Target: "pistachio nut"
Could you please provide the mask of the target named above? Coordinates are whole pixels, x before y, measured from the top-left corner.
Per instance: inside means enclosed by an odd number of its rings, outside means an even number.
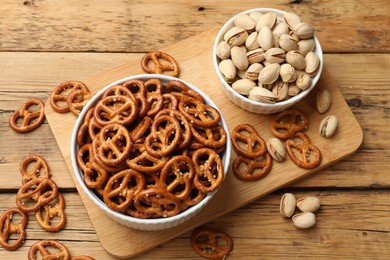
[[[237,27],[233,27],[227,31],[224,36],[224,40],[231,46],[239,46],[245,43],[246,40],[248,36],[248,34],[246,30],[242,28]]]
[[[305,39],[312,38],[314,35],[314,28],[309,24],[302,22],[295,27],[294,31],[300,39]]]
[[[295,226],[296,227],[299,229],[307,229],[315,225],[316,221],[316,219],[315,215],[311,212],[302,212],[304,213],[299,213],[293,216],[292,219]]]
[[[285,99],[288,95],[289,84],[280,80],[278,80],[272,84],[272,91],[276,96],[278,101],[281,101]]]
[[[265,51],[263,49],[259,48],[252,50],[246,53],[249,64],[257,63],[261,62],[265,60]]]
[[[279,22],[275,27],[273,30],[273,34],[279,36],[279,37],[284,34],[288,34],[289,33],[289,29],[288,25],[284,22]]]
[[[269,48],[265,53],[265,58],[268,62],[273,63],[281,63],[285,61],[285,54],[286,54],[284,50],[280,48]]]
[[[252,32],[248,37],[246,40],[245,45],[248,50],[252,50],[256,49],[260,47],[257,39],[258,33],[256,32]]]
[[[246,71],[246,73],[245,74],[248,79],[255,81],[257,80],[260,72],[264,67],[261,63],[254,63],[250,65]]]
[[[246,71],[244,70],[237,70],[236,76],[242,79],[248,79],[246,75]]]
[[[256,28],[256,24],[258,24],[247,14],[241,13],[236,16],[233,21],[236,26],[237,27],[242,28],[248,31],[252,31]]]
[[[277,17],[276,13],[272,12],[267,12],[261,16],[257,22],[256,29],[256,31],[260,31],[263,27],[268,27],[269,29],[273,29],[275,26],[277,22]]]
[[[279,39],[279,44],[280,48],[281,48],[287,52],[293,50],[298,50],[297,41],[291,35],[287,34],[282,34]]]
[[[284,18],[283,16],[285,22],[291,30],[295,30],[295,29],[301,22],[301,21],[300,17],[296,14],[291,12],[287,12],[286,14],[285,12]]]
[[[307,53],[315,50],[315,43],[313,38],[309,39],[306,39],[298,41],[297,45],[299,53],[301,53],[301,55],[306,56]]]
[[[225,41],[221,41],[218,45],[216,51],[216,56],[222,60],[226,59],[230,57],[231,50],[231,46]]]
[[[272,104],[277,102],[277,100],[276,95],[267,89],[260,87],[255,87],[251,89],[249,93],[248,98],[255,101],[266,103],[270,103]]]
[[[333,115],[328,115],[322,120],[320,124],[319,131],[320,135],[324,137],[329,137],[333,135],[336,130],[338,123],[337,117]]]
[[[311,77],[306,74],[299,74],[301,75],[297,76],[295,83],[297,87],[301,89],[301,90],[305,90],[311,86],[312,81]]]
[[[281,197],[280,206],[280,214],[284,217],[291,217],[294,213],[296,206],[296,200],[295,196],[291,193],[286,193]]]
[[[245,70],[248,68],[249,62],[245,51],[241,48],[237,46],[233,46],[231,49],[231,59],[233,62],[233,63],[238,70]]]
[[[226,82],[230,84],[231,83],[233,82],[236,76],[237,71],[231,59],[225,59],[227,60],[222,60],[219,64],[219,68],[222,75]]]
[[[280,139],[276,138],[271,138],[266,142],[267,149],[269,153],[272,157],[275,160],[279,162],[283,161],[286,159],[287,155],[285,146]],[[295,197],[294,199],[294,210],[295,208]],[[294,211],[292,211],[290,216],[288,217],[291,217]]]
[[[314,196],[308,196],[297,200],[297,207],[303,212],[312,212],[312,213],[319,209],[321,204],[320,199]]]
[[[258,35],[258,42],[261,48],[266,51],[267,50],[273,47],[274,43],[274,37],[272,32],[270,28],[266,26],[263,26],[259,32]]]
[[[318,112],[321,113],[321,114],[327,112],[330,107],[332,103],[332,97],[330,91],[326,89],[321,88],[316,91],[315,105]]]
[[[287,63],[288,63],[296,69],[301,70],[305,69],[306,65],[306,61],[305,59],[298,51],[294,50],[287,52],[287,53],[285,58]]]
[[[256,11],[249,13],[249,17],[251,18],[257,23],[259,19],[263,16],[263,13]]]
[[[259,83],[264,84],[271,84],[277,80],[279,76],[280,72],[280,64],[276,63],[273,63],[269,65],[264,67],[260,72],[258,79]]]
[[[301,89],[297,87],[295,83],[291,83],[289,86],[288,91],[288,95],[290,96],[294,96],[298,95],[301,91]]]
[[[287,63],[285,63],[281,65],[280,72],[280,76],[283,82],[292,82],[296,80],[296,76],[295,69],[294,67]]]
[[[305,71],[308,75],[312,77],[316,75],[317,74],[320,62],[320,60],[318,56],[313,52],[308,52],[305,57],[306,64]]]
[[[249,79],[239,79],[232,84],[232,88],[238,93],[244,95],[248,95],[251,89],[255,87],[256,85],[257,84],[253,81]]]

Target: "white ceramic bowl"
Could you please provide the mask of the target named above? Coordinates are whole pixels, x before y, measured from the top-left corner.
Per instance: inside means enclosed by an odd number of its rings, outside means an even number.
[[[212,198],[218,190],[208,194],[206,196],[201,202],[174,216],[165,218],[147,219],[140,219],[116,212],[111,209],[92,191],[87,187],[84,181],[83,173],[78,166],[76,157],[79,150],[79,147],[77,143],[77,133],[79,128],[82,124],[87,111],[99,101],[106,90],[111,86],[124,83],[125,81],[137,79],[145,81],[152,78],[160,79],[163,85],[172,80],[181,80],[179,79],[168,76],[156,74],[142,74],[124,78],[112,83],[99,91],[87,104],[79,116],[74,127],[71,139],[71,156],[73,171],[79,185],[82,189],[92,201],[96,205],[108,215],[112,219],[121,224],[135,229],[144,230],[159,230],[171,228],[180,224],[181,224],[195,216]],[[230,156],[231,146],[228,128],[222,114],[220,123],[227,133],[227,137],[226,148],[222,155],[222,163],[223,163],[225,178],[228,171]],[[191,84],[182,80],[187,86],[188,86],[198,92],[205,99],[206,103],[218,109],[214,102],[198,88]]]
[[[220,61],[216,54],[216,50],[218,45],[223,39],[224,35],[228,30],[234,26],[234,20],[237,15],[228,20],[223,26],[218,33],[214,43],[213,50],[213,62],[214,68],[220,81],[222,88],[225,94],[231,100],[237,105],[242,108],[251,112],[262,114],[267,114],[279,112],[285,110],[298,102],[308,95],[310,91],[314,88],[320,77],[322,71],[323,65],[323,55],[321,46],[316,36],[314,36],[315,46],[314,53],[318,56],[320,60],[320,64],[316,76],[312,78],[312,82],[311,86],[297,95],[284,101],[273,104],[263,103],[254,101],[236,92],[224,79],[219,69],[218,65]],[[267,8],[254,8],[241,13],[248,14],[255,11],[264,13],[268,12],[272,12],[276,13],[279,21],[281,21],[283,16],[286,12],[277,9]]]

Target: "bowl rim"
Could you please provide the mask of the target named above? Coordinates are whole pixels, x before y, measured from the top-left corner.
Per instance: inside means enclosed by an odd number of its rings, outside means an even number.
[[[230,137],[227,124],[221,112],[214,102],[202,90],[190,83],[181,79],[166,75],[156,74],[138,74],[136,75],[128,76],[111,83],[100,90],[90,99],[78,117],[73,128],[70,147],[70,153],[73,171],[72,172],[76,177],[78,184],[89,198],[96,205],[107,214],[112,216],[117,219],[120,219],[120,222],[130,222],[139,225],[159,225],[174,222],[191,215],[208,203],[220,188],[220,187],[216,190],[207,194],[203,200],[197,204],[185,210],[174,216],[163,218],[142,219],[123,214],[115,211],[111,209],[93,192],[86,185],[83,179],[81,170],[79,168],[76,157],[79,149],[77,142],[77,132],[84,120],[86,114],[89,109],[98,102],[105,91],[110,87],[115,85],[124,83],[125,81],[137,79],[141,80],[145,80],[153,78],[157,78],[163,82],[173,80],[178,80],[184,83],[199,93],[205,99],[206,103],[217,109],[221,115],[220,125],[225,129],[227,136],[226,146],[222,158],[223,167],[225,178],[228,172],[230,162],[231,148]]]
[[[234,20],[238,15],[243,14],[247,14],[253,12],[274,12],[277,14],[277,18],[279,18],[288,12],[279,9],[271,8],[253,8],[239,13],[230,18],[221,28],[218,32],[214,42],[213,49],[213,62],[214,68],[219,79],[224,88],[236,98],[243,102],[248,103],[253,106],[258,107],[265,107],[277,109],[278,108],[282,108],[286,106],[292,105],[308,95],[315,86],[320,78],[323,68],[323,53],[321,45],[318,39],[314,33],[313,39],[316,47],[314,53],[320,58],[320,62],[317,74],[312,78],[312,83],[310,87],[305,90],[301,91],[298,95],[292,97],[286,100],[278,102],[272,104],[268,103],[264,103],[252,100],[240,94],[233,90],[231,86],[225,81],[219,69],[219,59],[216,54],[216,50],[218,45],[221,41],[223,37],[227,30],[231,28]]]

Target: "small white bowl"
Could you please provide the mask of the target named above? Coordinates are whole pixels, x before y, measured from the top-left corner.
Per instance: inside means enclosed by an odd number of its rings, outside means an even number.
[[[79,116],[74,126],[71,141],[71,156],[73,171],[79,185],[91,200],[96,205],[107,214],[110,218],[119,223],[128,227],[141,230],[161,230],[171,228],[180,224],[181,224],[195,216],[202,208],[204,208],[218,190],[207,194],[205,198],[201,202],[174,216],[165,218],[147,219],[141,219],[122,214],[111,209],[92,191],[87,187],[84,181],[83,173],[80,169],[77,162],[77,156],[79,149],[77,142],[77,133],[84,120],[87,111],[99,101],[106,90],[110,87],[115,85],[124,83],[125,81],[138,79],[145,81],[154,78],[160,79],[163,85],[172,80],[181,80],[174,77],[156,74],[142,74],[138,75],[127,77],[114,82],[100,90],[87,104]],[[227,135],[226,147],[222,155],[222,163],[223,163],[225,178],[228,171],[231,153],[231,146],[228,128],[222,114],[220,123],[225,130]],[[205,99],[206,103],[218,109],[214,102],[198,88],[191,84],[182,80],[181,81],[199,93]]]
[[[312,78],[312,82],[311,86],[297,95],[286,100],[272,104],[257,102],[237,93],[224,79],[219,69],[219,65],[220,59],[216,56],[216,50],[218,45],[223,39],[225,33],[234,26],[234,20],[237,15],[228,20],[219,31],[215,40],[213,48],[213,64],[225,95],[237,105],[242,108],[251,112],[262,114],[269,114],[279,112],[287,109],[306,97],[315,86],[319,79],[323,68],[323,54],[321,46],[316,36],[314,36],[315,48],[314,53],[320,58],[320,64],[316,76]],[[247,10],[239,14],[248,14],[255,11],[264,13],[269,12],[275,12],[279,21],[280,21],[286,12],[277,9],[269,8],[256,8],[254,9]]]

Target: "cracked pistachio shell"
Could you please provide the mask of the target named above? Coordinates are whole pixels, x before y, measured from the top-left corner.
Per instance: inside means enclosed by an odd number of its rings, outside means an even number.
[[[230,56],[231,50],[231,46],[225,41],[221,41],[218,45],[216,51],[216,56],[223,60],[229,58]]]
[[[248,95],[251,89],[255,87],[256,87],[256,83],[253,81],[249,79],[239,79],[232,84],[232,88],[238,93],[242,95]]]
[[[294,31],[299,38],[300,39],[308,39],[313,37],[314,35],[314,29],[310,24],[304,23],[300,23],[295,27]]]
[[[295,69],[294,67],[287,63],[285,63],[281,65],[280,74],[280,76],[283,82],[292,82],[296,80],[296,76]]]
[[[287,52],[293,50],[298,50],[298,48],[297,41],[291,35],[287,34],[282,34],[279,39],[279,44],[280,48],[281,48]]]
[[[316,221],[316,218],[314,214],[310,212],[304,212],[294,215],[292,218],[295,227],[296,227],[299,229],[307,229],[315,225]]]
[[[291,193],[286,193],[281,197],[280,206],[280,214],[284,217],[291,217],[294,213],[296,206],[296,200],[295,196]],[[278,139],[277,139],[277,140],[281,141]],[[273,137],[272,139],[274,139]]]
[[[284,20],[285,22],[291,30],[294,30],[301,22],[301,21],[300,17],[296,14],[291,12],[286,12],[284,16]]]
[[[311,52],[315,50],[315,44],[314,39],[310,38],[312,39],[307,39],[298,41],[297,45],[299,53],[301,53],[304,57],[309,52]]]
[[[260,71],[265,67],[262,64],[258,63],[254,63],[250,65],[245,73],[246,77],[251,80],[256,81],[258,78]]]
[[[268,29],[273,29],[277,23],[277,17],[276,13],[272,12],[268,12],[264,14],[259,18],[259,19],[256,26],[256,31],[260,31],[264,26],[270,28]]]
[[[329,90],[320,88],[316,92],[315,105],[318,112],[322,114],[326,112],[330,107],[332,103],[332,98],[331,94]]]
[[[239,46],[245,43],[246,40],[248,36],[248,34],[246,30],[242,28],[237,27],[233,27],[227,31],[224,36],[224,40],[231,46]]]
[[[247,14],[241,13],[236,16],[233,21],[236,26],[244,29],[248,31],[253,31],[255,28],[257,23]]]
[[[324,137],[329,137],[333,135],[336,130],[338,123],[337,117],[333,115],[328,115],[322,120],[320,124],[319,131],[320,135]]]
[[[271,48],[267,50],[265,54],[265,58],[268,62],[273,63],[281,63],[285,61],[285,56],[286,54],[284,50],[280,48]]]
[[[257,23],[259,19],[263,16],[263,13],[258,11],[254,11],[254,12],[249,13],[249,17],[251,18]]]
[[[231,59],[225,59],[227,60],[223,60],[219,63],[219,67],[220,71],[224,78],[226,82],[230,84],[231,83],[233,82],[236,76],[237,71]]]
[[[245,70],[248,68],[249,62],[245,51],[241,48],[237,46],[233,46],[231,49],[231,58],[233,62],[233,63],[238,70]]]
[[[278,101],[281,101],[285,99],[288,95],[289,83],[284,82],[280,80],[278,80],[273,84],[272,88],[272,92],[276,95]]]
[[[259,48],[260,46],[257,39],[258,33],[256,32],[252,32],[248,37],[246,40],[245,45],[248,50],[253,50]]]
[[[279,37],[284,34],[288,34],[289,33],[289,29],[288,25],[284,22],[279,22],[275,27],[273,30],[273,34],[279,36]]]
[[[297,200],[297,207],[303,212],[314,212],[319,209],[321,204],[320,199],[314,196],[308,196]]]
[[[297,87],[301,89],[301,90],[305,90],[311,86],[312,81],[311,77],[306,74],[299,74],[301,75],[297,76],[295,83]]]
[[[320,62],[320,60],[318,56],[313,52],[309,52],[305,57],[306,64],[305,71],[308,75],[312,77],[316,75],[317,74]]]
[[[258,37],[258,42],[261,48],[265,50],[265,51],[273,47],[274,45],[274,37],[272,32],[270,28],[266,26],[263,26],[259,32]]]
[[[294,68],[298,70],[302,70],[305,69],[306,65],[306,61],[304,57],[297,51],[293,50],[288,52],[287,53],[285,58],[287,63],[294,67]]]
[[[257,63],[261,62],[265,60],[265,51],[263,49],[259,48],[252,50],[246,53],[249,64]]]
[[[258,79],[259,83],[264,84],[271,84],[275,82],[278,78],[280,73],[280,64],[276,63],[274,63],[264,67],[260,72]]]
[[[269,90],[261,87],[255,87],[251,89],[249,93],[248,98],[255,101],[266,103],[272,103],[270,104],[276,103],[277,99],[276,95]]]
[[[292,82],[289,86],[288,93],[289,96],[294,96],[298,95],[301,91],[301,89],[296,86],[295,81],[293,84]]]

